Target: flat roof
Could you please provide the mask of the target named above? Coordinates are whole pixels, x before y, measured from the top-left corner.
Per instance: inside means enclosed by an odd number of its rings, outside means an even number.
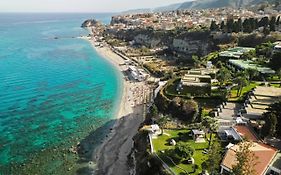
[[[219,55],[219,56],[223,57],[227,57],[240,58],[240,56],[247,52],[249,52],[255,50],[255,48],[247,47],[233,47],[235,48],[231,48],[225,51],[220,52]]]
[[[233,64],[233,65],[245,70],[246,69],[255,69],[259,72],[265,74],[274,74],[275,72],[275,71],[268,67],[262,66],[254,63],[253,61],[249,60],[239,60],[231,59],[230,58],[229,63]]]
[[[280,170],[281,170],[281,153],[277,153],[273,160],[272,161],[270,165],[271,166]]]

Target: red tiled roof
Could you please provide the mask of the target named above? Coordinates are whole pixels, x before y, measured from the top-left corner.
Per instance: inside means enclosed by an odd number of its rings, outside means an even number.
[[[234,127],[239,134],[243,137],[249,140],[249,141],[258,142],[259,140],[255,134],[250,130],[248,126],[244,125],[237,125]]]
[[[250,148],[251,150],[257,158],[257,163],[254,168],[256,170],[256,174],[259,175],[263,175],[265,171],[266,171],[268,166],[271,162],[275,156],[277,152],[278,151],[274,148],[265,144],[259,143],[253,143],[254,145]],[[237,163],[236,156],[236,152],[239,148],[239,145],[235,145],[228,150],[222,162],[222,165],[230,169]]]

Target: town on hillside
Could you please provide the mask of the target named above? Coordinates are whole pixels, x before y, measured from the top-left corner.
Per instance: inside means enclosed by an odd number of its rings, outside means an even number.
[[[134,138],[134,149],[133,153],[136,161],[136,174],[174,174],[178,175],[187,174],[195,175],[199,174],[248,175],[281,175],[281,43],[281,15],[280,10],[263,7],[256,9],[235,9],[227,8],[196,10],[181,10],[166,12],[120,15],[112,17],[111,24],[105,25],[95,20],[87,20],[82,27],[88,27],[92,33],[88,36],[95,42],[96,47],[108,47],[126,61],[128,81],[144,82],[154,89],[151,99],[147,104],[148,108],[145,121],[141,125],[138,133]]]

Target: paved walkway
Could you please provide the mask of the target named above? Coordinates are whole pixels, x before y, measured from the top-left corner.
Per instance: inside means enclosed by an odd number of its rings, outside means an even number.
[[[217,116],[220,126],[232,126],[232,124],[234,124],[236,120],[237,114],[239,110],[241,107],[242,106],[238,103],[231,103],[229,102],[222,110],[222,112],[220,112],[218,118]]]

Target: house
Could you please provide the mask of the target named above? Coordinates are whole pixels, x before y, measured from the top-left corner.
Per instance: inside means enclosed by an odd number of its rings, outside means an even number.
[[[242,138],[234,127],[220,127],[218,131],[218,135],[221,140],[224,141],[231,141],[238,142],[243,140],[243,138]]]
[[[193,71],[189,71],[181,80],[177,88],[178,93],[185,94],[193,94],[191,95],[197,94],[201,95],[206,94],[210,94],[211,90],[211,76],[209,75],[203,74],[203,72],[201,71],[196,71],[198,72]]]
[[[139,69],[135,66],[129,66],[127,71],[128,71],[133,79],[137,81],[142,81],[146,80],[149,76],[143,69]]]
[[[140,130],[149,132],[149,134],[151,134],[153,136],[157,136],[161,134],[161,130],[159,126],[160,125],[154,124],[152,125],[147,125],[143,126]]]
[[[281,154],[274,148],[261,142],[260,141],[253,130],[247,125],[237,125],[232,128],[233,133],[237,134],[242,138],[252,142],[253,144],[250,148],[250,149],[254,154],[257,158],[257,164],[253,166],[256,172],[256,175],[278,175],[281,171]],[[233,167],[237,162],[236,157],[236,153],[239,149],[239,145],[237,144],[229,144],[227,147],[227,151],[225,155],[221,164],[221,174],[226,175],[230,174]]]
[[[205,134],[205,132],[201,130],[193,129],[191,134],[192,134],[193,139],[196,141],[201,142],[205,142],[204,136]]]
[[[244,47],[233,47],[235,48],[231,48],[225,51],[223,51],[219,53],[219,57],[229,59],[240,59],[243,54],[246,53],[251,52],[249,51],[254,51],[255,49],[256,48]]]
[[[265,144],[261,143],[254,142],[250,149],[254,154],[257,158],[256,161],[257,159],[256,165],[254,165],[254,170],[256,171],[256,175],[266,175],[271,164],[274,160],[277,154],[277,150],[274,148]],[[221,172],[219,172],[223,175],[227,175],[231,173],[232,169],[237,163],[236,157],[236,153],[239,149],[239,145],[235,145],[228,149],[228,150],[225,155],[221,164]]]

